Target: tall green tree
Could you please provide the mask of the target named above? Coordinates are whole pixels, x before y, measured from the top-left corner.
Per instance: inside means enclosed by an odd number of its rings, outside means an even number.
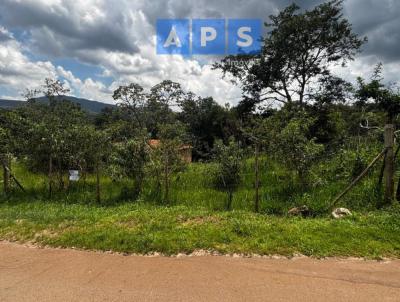
[[[149,153],[150,159],[148,167],[150,175],[152,175],[156,182],[156,190],[162,191],[162,199],[164,203],[170,203],[170,190],[173,179],[177,172],[182,171],[185,167],[185,163],[179,151],[182,146],[187,140],[187,135],[185,126],[181,123],[177,122],[176,123],[159,125],[159,130],[158,142],[155,146],[150,146],[151,149]]]
[[[25,115],[30,126],[25,134],[27,142],[25,152],[33,166],[37,169],[43,171],[47,167],[49,182],[49,194],[52,195],[55,174],[57,177],[60,189],[64,187],[64,177],[71,164],[71,160],[75,157],[78,147],[76,140],[76,136],[80,129],[87,121],[85,113],[81,110],[80,106],[71,102],[63,100],[57,97],[62,96],[68,91],[60,81],[51,79],[46,79],[42,88],[39,92],[43,93],[49,101],[48,105],[37,101],[33,98],[28,100],[28,105],[23,108],[23,114]]]
[[[226,137],[229,130],[229,120],[233,118],[231,112],[217,103],[213,98],[202,98],[191,95],[182,101],[181,101],[179,106],[181,110],[178,114],[178,119],[187,125],[188,131],[192,139],[193,151],[193,157],[196,159],[210,158],[214,143],[218,139],[225,140],[229,137]]]
[[[289,169],[293,171],[296,171],[301,183],[303,186],[307,185],[307,178],[311,167],[319,158],[324,150],[324,145],[316,143],[315,137],[310,137],[310,128],[313,123],[313,119],[305,115],[301,115],[290,120],[284,128],[278,129],[275,144],[272,148],[276,151],[277,159]]]
[[[383,83],[384,79],[382,74],[383,70],[383,64],[378,64],[375,69],[370,81],[371,82],[366,82],[363,78],[359,77],[358,80],[358,88],[356,94],[356,96],[361,104],[371,110],[379,110],[385,113],[387,117],[387,124],[393,124],[395,118],[400,112],[400,95],[398,87],[393,87],[387,86]],[[371,99],[373,102],[371,105]]]
[[[146,135],[142,135],[131,138],[125,141],[114,143],[113,150],[111,157],[111,163],[113,168],[114,174],[116,174],[120,177],[127,177],[133,180],[133,188],[131,198],[136,199],[140,196],[145,178],[145,168],[149,158],[149,148]]]
[[[312,9],[303,11],[295,4],[290,5],[278,14],[270,16],[271,23],[264,23],[269,31],[264,40],[261,55],[245,55],[229,56],[213,66],[231,75],[241,84],[245,95],[243,102],[249,104],[247,109],[254,109],[254,105],[264,101],[280,104],[285,104],[297,102],[301,104],[311,101],[310,88],[323,77],[326,78],[331,76],[329,67],[334,64],[340,64],[344,65],[355,56],[366,39],[361,39],[353,32],[351,24],[342,15],[342,1],[334,0],[319,5]]]
[[[143,87],[136,83],[132,83],[126,86],[121,86],[113,92],[113,100],[117,101],[117,105],[131,117],[131,121],[134,127],[137,127],[143,130],[146,126],[147,113],[146,108],[148,100],[148,96],[144,91]]]
[[[233,195],[237,189],[241,181],[240,173],[242,165],[243,153],[238,143],[232,139],[230,139],[228,144],[225,145],[222,141],[217,141],[216,145],[214,149],[215,158],[214,159],[217,165],[214,174],[214,184],[218,189],[223,191],[227,193],[227,197],[226,209],[231,211],[232,207]]]

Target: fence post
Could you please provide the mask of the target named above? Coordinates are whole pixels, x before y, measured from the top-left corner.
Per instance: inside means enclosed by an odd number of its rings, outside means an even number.
[[[394,193],[394,149],[393,151],[394,143],[394,124],[386,124],[384,130],[384,141],[386,150],[385,173],[384,171],[385,177],[385,194],[384,201],[387,205],[393,203]]]
[[[3,169],[3,180],[4,190],[5,194],[8,194],[10,191],[10,171],[7,166],[9,166],[9,156],[6,154],[4,154],[3,157],[2,159],[1,157]]]
[[[259,146],[257,141],[255,144],[255,212],[258,213],[259,211],[259,170]]]

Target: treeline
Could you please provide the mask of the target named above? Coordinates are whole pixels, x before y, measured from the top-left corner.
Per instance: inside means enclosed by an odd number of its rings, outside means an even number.
[[[240,106],[231,108],[222,107],[211,98],[196,97],[193,93],[183,91],[178,83],[164,81],[147,92],[137,84],[118,87],[113,96],[119,106],[113,109],[106,108],[100,115],[91,115],[80,109],[79,105],[66,101],[61,101],[58,96],[67,93],[61,81],[47,79],[41,92],[49,98],[49,105],[37,101],[30,92],[26,106],[10,111],[0,111],[1,152],[4,165],[11,166],[6,162],[12,157],[25,161],[30,171],[48,174],[48,192],[50,197],[54,190],[65,190],[68,185],[66,176],[69,170],[79,170],[81,174],[106,172],[115,180],[126,178],[132,179],[131,199],[139,198],[145,179],[151,178],[162,195],[162,199],[167,202],[169,198],[168,192],[173,175],[185,168],[185,163],[177,150],[183,145],[193,146],[193,161],[210,161],[218,163],[218,169],[214,171],[215,185],[228,193],[227,209],[229,208],[232,195],[240,181],[240,172],[244,157],[265,156],[285,166],[295,179],[285,179],[281,181],[299,181],[305,190],[309,184],[308,175],[311,168],[319,162],[328,162],[339,149],[348,148],[361,155],[353,168],[354,178],[367,164],[360,149],[365,145],[360,140],[375,144],[382,144],[382,132],[375,129],[383,126],[388,115],[374,102],[367,106],[360,100],[347,105],[338,103],[289,104],[277,109],[244,113],[240,111]],[[154,138],[160,143],[155,147],[149,143]],[[369,86],[358,89],[358,96]],[[96,196],[100,202],[100,190]]]
[[[145,180],[151,178],[166,203],[168,199],[172,176],[186,167],[178,151],[183,145],[192,145],[194,161],[212,161],[216,163],[214,171],[210,172],[216,187],[228,193],[227,209],[231,206],[232,196],[240,181],[241,165],[245,157],[256,156],[255,175],[262,167],[257,166],[258,156],[264,156],[284,166],[291,174],[291,178],[281,180],[299,182],[301,190],[307,190],[311,168],[320,163],[328,165],[331,157],[345,149],[356,154],[357,159],[353,167],[344,167],[352,170],[352,177],[359,175],[368,163],[363,155],[363,143],[383,145],[382,129],[386,123],[398,127],[397,117],[400,112],[400,95],[393,86],[385,87],[381,65],[377,66],[370,80],[358,79],[356,86],[330,73],[331,64],[344,64],[354,58],[366,40],[353,33],[351,25],[342,15],[342,1],[331,1],[320,5],[309,11],[301,11],[293,4],[275,16],[270,16],[269,33],[264,39],[262,53],[256,56],[240,55],[227,57],[213,66],[232,76],[243,89],[243,98],[236,107],[221,106],[211,98],[204,98],[183,90],[180,84],[166,80],[148,90],[135,83],[119,87],[112,95],[118,107],[105,109],[101,114],[94,116],[86,114],[75,104],[58,99],[68,92],[59,80],[47,79],[40,90],[26,92],[27,106],[10,111],[0,111],[0,151],[5,166],[9,166],[10,156],[25,160],[30,170],[48,174],[49,196],[55,189],[62,190],[66,187],[64,175],[70,169],[77,169],[84,173],[106,171],[114,179],[127,178],[132,180],[131,191],[132,200],[139,197]],[[34,101],[37,95],[46,95],[49,105]],[[100,201],[100,177],[98,177],[97,200]],[[259,210],[257,193],[254,209]],[[151,139],[157,139],[157,147],[150,143]],[[260,186],[256,176],[255,191]]]

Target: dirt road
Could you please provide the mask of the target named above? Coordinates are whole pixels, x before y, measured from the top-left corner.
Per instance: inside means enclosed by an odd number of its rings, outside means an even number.
[[[382,262],[355,260],[317,260],[304,258],[292,259],[235,258],[220,256],[188,257],[176,258],[127,256],[92,252],[52,249],[41,249],[2,242],[0,246],[0,301],[182,301],[366,301],[400,301],[400,261],[388,261]]]

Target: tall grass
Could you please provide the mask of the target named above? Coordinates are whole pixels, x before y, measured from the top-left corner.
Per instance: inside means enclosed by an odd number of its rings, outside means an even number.
[[[260,160],[260,198],[261,212],[268,214],[285,214],[290,207],[306,205],[316,214],[324,213],[329,206],[330,202],[352,179],[352,170],[355,165],[356,154],[347,150],[341,150],[329,158],[314,165],[311,170],[308,187],[302,186],[293,173],[269,157],[265,156]],[[192,163],[184,171],[174,175],[173,180],[169,205],[179,205],[216,211],[224,210],[227,197],[226,193],[217,190],[212,184],[210,170],[212,163]],[[117,181],[113,181],[104,169],[101,179],[102,205],[110,205],[123,201],[138,202],[152,204],[161,204],[161,196],[155,188],[154,183],[148,179],[138,200],[132,200],[131,196],[132,180],[124,179]],[[22,161],[14,161],[12,167],[13,173],[24,186],[27,192],[25,193],[14,187],[11,195],[5,196],[3,192],[0,199],[16,201],[20,200],[49,199],[48,190],[48,180],[46,175],[29,172]],[[377,187],[377,180],[380,168],[378,164],[353,190],[342,199],[340,205],[359,210],[375,209],[380,200],[381,193]],[[66,203],[72,203],[91,204],[95,203],[96,180],[94,175],[89,175],[75,183],[70,183],[67,189],[55,190],[51,200]],[[254,158],[248,158],[243,164],[240,188],[234,193],[232,208],[236,210],[253,211],[255,197],[254,180]],[[379,147],[372,146],[362,154],[364,164],[373,158]]]

